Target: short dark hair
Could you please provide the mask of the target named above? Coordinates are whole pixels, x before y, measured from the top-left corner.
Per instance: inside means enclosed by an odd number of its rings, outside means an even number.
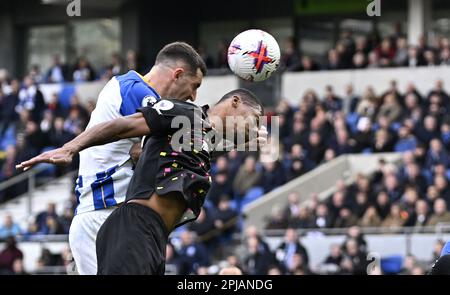
[[[236,96],[240,97],[243,103],[252,107],[257,108],[259,107],[261,110],[261,115],[265,114],[264,113],[264,108],[261,102],[254,93],[248,90],[243,88],[238,88],[240,89],[233,90],[227,93],[221,98],[217,104],[219,104],[225,101],[234,96]]]
[[[161,49],[157,55],[155,65],[162,63],[169,63],[175,61],[181,61],[187,65],[189,72],[195,75],[197,69],[200,69],[204,76],[206,75],[206,67],[205,63],[201,57],[192,46],[184,42],[174,42],[169,44],[168,44]]]

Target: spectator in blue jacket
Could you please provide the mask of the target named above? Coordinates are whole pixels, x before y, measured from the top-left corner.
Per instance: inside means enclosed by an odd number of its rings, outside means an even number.
[[[8,214],[7,214],[4,219],[4,223],[0,228],[0,240],[3,240],[10,236],[15,236],[20,235],[22,231],[19,225],[13,221],[12,215]]]

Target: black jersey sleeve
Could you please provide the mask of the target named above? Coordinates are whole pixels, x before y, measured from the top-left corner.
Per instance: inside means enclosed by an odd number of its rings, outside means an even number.
[[[181,107],[169,100],[162,100],[151,106],[143,107],[136,110],[142,113],[150,130],[151,135],[161,136],[170,134],[173,130],[171,129],[172,119],[178,115],[183,115],[183,111]]]

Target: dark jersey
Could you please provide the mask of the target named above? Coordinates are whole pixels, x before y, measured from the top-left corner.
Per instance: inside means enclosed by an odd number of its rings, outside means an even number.
[[[133,199],[149,199],[153,193],[163,196],[168,193],[177,192],[181,194],[186,202],[187,209],[181,220],[177,223],[176,227],[194,220],[198,217],[211,183],[210,170],[210,159],[213,145],[207,140],[207,135],[212,129],[207,117],[206,108],[202,108],[190,103],[173,100],[161,100],[152,106],[138,109],[144,116],[152,134],[145,138],[142,152],[127,191],[126,201]],[[178,138],[181,133],[184,137]],[[181,118],[182,124],[178,124]]]

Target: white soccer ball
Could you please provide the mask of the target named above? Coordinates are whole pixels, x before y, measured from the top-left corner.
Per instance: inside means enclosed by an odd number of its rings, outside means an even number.
[[[247,81],[262,81],[270,77],[276,70],[280,63],[280,49],[278,44],[274,37],[264,31],[256,29],[252,29],[239,33],[232,41],[228,49],[228,63],[231,70],[238,76]]]

